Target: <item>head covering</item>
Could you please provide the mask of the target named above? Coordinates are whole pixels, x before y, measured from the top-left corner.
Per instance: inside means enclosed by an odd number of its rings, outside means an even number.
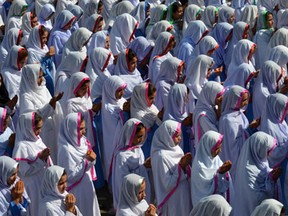
[[[126,13],[121,15],[117,17],[113,25],[110,34],[111,50],[113,54],[113,55],[117,55],[128,46],[128,45],[134,38],[134,34],[138,25],[138,23],[136,19],[129,14]]]
[[[1,156],[0,157],[0,169],[1,173],[0,182],[0,189],[3,189],[11,186],[7,183],[8,180],[16,170],[18,165],[18,162],[17,162],[13,159],[7,156],[3,156],[5,155]]]
[[[21,71],[19,60],[19,56],[18,58],[19,53],[22,49],[26,49],[21,46],[13,45],[9,51],[8,55],[4,62],[2,71],[4,71],[10,69],[18,71]]]
[[[215,14],[219,11],[218,10],[215,6],[210,5],[205,8],[203,13],[202,14],[201,20],[203,21],[209,30],[212,30],[214,26],[216,23],[216,18]]]
[[[152,42],[154,46],[154,42],[156,44],[155,42],[157,38],[161,32],[168,32],[172,30],[173,29],[173,25],[171,24],[166,20],[162,20],[158,22],[154,25],[153,26],[151,31],[149,35],[147,35],[147,39]]]
[[[267,198],[272,197],[274,191],[273,187],[270,182],[270,187],[268,190],[264,188],[260,192],[258,188],[268,183],[267,182],[268,175],[271,170],[268,163],[267,158],[276,145],[276,140],[271,136],[263,132],[257,132],[250,136],[244,144],[241,150],[240,156],[239,156],[236,170],[235,189],[235,194],[238,194],[235,197],[235,205],[232,210],[239,215],[250,215],[254,209],[263,199]],[[261,197],[259,200],[259,196]]]
[[[122,185],[120,196],[119,205],[118,203],[117,211],[121,211],[123,209],[130,209],[135,215],[139,215],[144,214],[148,207],[147,201],[143,200],[139,202],[137,197],[139,192],[140,192],[141,186],[144,180],[144,178],[136,174],[132,173],[127,175],[126,175],[123,180]]]
[[[161,32],[157,38],[155,42],[155,46],[151,55],[151,57],[149,65],[149,67],[151,63],[152,64],[154,57],[159,56],[160,56],[164,55],[167,51],[167,50],[172,42],[174,38],[174,37],[171,33],[167,32]]]
[[[269,60],[271,60],[275,62],[281,67],[285,68],[285,74],[287,74],[287,70],[288,56],[288,47],[281,45],[279,45],[273,48],[272,49],[270,53]]]
[[[259,74],[256,80],[253,90],[253,114],[255,119],[261,116],[261,115],[263,108],[263,103],[265,103],[267,96],[268,96],[277,92],[283,83],[284,77],[283,71],[282,71],[281,67],[274,62],[272,61],[266,61],[262,66]]]
[[[44,25],[48,30],[49,31],[53,28],[51,20],[47,20],[47,18],[51,16],[51,15],[55,13],[55,7],[51,4],[45,4],[42,8],[38,16],[38,18],[39,24]]]
[[[42,25],[38,25],[33,28],[29,36],[29,38],[27,42],[26,47],[29,49],[31,49],[35,55],[39,55],[41,58],[45,56],[49,50],[46,44],[42,44],[41,42],[40,33],[42,27],[45,27]]]
[[[275,32],[271,38],[269,43],[268,46],[268,47],[273,48],[276,46],[280,45],[284,45],[284,46],[288,47],[288,29],[286,28],[281,28],[279,29]]]
[[[254,35],[252,31],[252,30],[256,24],[258,15],[258,10],[256,5],[248,5],[246,6],[245,6],[242,13],[239,21],[242,21],[247,23],[248,24],[249,24],[250,31],[249,32],[249,39],[252,39]]]
[[[33,13],[29,12],[27,12],[23,15],[22,20],[22,25],[21,29],[23,30],[24,37],[25,35],[29,35],[32,30],[31,21],[32,23],[31,18],[33,17]]]
[[[208,72],[208,69],[212,67],[214,63],[213,58],[210,57],[206,55],[199,55],[195,60],[189,67],[187,70],[187,77],[185,81],[185,83],[190,90],[191,90],[189,94],[193,95],[194,100],[198,98],[201,91],[202,87],[207,81],[206,76]]]
[[[146,2],[141,2],[129,13],[140,23],[145,22],[148,8],[150,8],[150,4],[149,3],[145,1]]]
[[[76,18],[76,21],[79,21],[83,14],[83,10],[80,6],[72,4],[68,4],[66,8],[66,10],[70,11]]]
[[[232,208],[229,204],[224,198],[223,196],[216,194],[211,195],[206,197],[203,197],[196,206],[194,206],[192,211],[190,214],[190,216],[205,216],[209,214],[211,216],[228,216],[231,214]]]
[[[181,122],[187,117],[186,106],[186,101],[188,97],[187,93],[187,89],[186,85],[182,84],[175,83],[171,88],[169,92],[167,102],[164,106],[165,108],[164,113],[163,120],[166,120],[171,119],[176,121]]]
[[[202,14],[203,10],[203,9],[198,6],[194,4],[192,4],[187,7],[186,8],[184,12],[183,21],[183,27],[182,31],[185,32],[186,29],[191,21],[193,21],[197,20],[197,17]]]
[[[111,10],[110,13],[110,18],[107,22],[107,26],[112,26],[116,18],[122,14],[126,14],[124,13],[130,14],[134,8],[134,5],[129,1],[120,1],[113,5]],[[130,15],[134,17],[132,14]],[[137,18],[136,20],[138,21]]]
[[[85,24],[86,28],[92,32],[93,33],[97,31],[95,30],[99,31],[98,28],[98,26],[102,19],[103,22],[103,17],[101,15],[97,14],[94,14],[92,15],[86,19],[86,23]],[[103,29],[103,25],[102,27],[101,31]]]
[[[216,192],[215,190],[219,184],[216,182],[214,182],[215,175],[216,175],[219,168],[223,163],[218,155],[215,157],[212,156],[212,152],[214,151],[222,144],[223,136],[217,132],[213,131],[208,131],[201,137],[198,148],[196,152],[195,158],[193,159],[192,170],[192,174],[191,178],[193,178],[191,192],[192,190],[192,195],[193,207],[204,197],[211,195]],[[219,181],[223,181],[220,178]]]
[[[60,30],[62,29],[70,23],[74,22],[74,21],[76,18],[71,12],[67,10],[63,10],[56,18],[56,20],[53,26],[53,30],[52,31]]]
[[[198,143],[198,142],[204,133],[208,130],[214,130],[218,128],[218,122],[214,108],[215,106],[215,102],[216,98],[224,94],[224,87],[220,84],[216,82],[212,81],[210,81],[205,84],[204,85],[198,98],[197,103],[195,109],[193,113],[193,117],[194,131],[196,143]],[[200,119],[201,116],[204,116],[209,120],[205,123],[209,125],[208,127],[203,126],[201,128]]]
[[[167,83],[174,84],[174,82],[175,82],[179,81],[180,77],[180,71],[182,67],[184,64],[184,62],[179,59],[175,57],[170,57],[163,61],[160,67],[159,75],[158,75],[156,83],[157,83],[163,80],[167,82]]]
[[[128,48],[132,50],[136,53],[138,62],[141,62],[150,52],[153,48],[146,38],[141,36],[139,37],[138,37],[134,40],[128,45]]]
[[[157,6],[151,10],[150,17],[149,26],[152,26],[158,22],[164,19],[164,15],[167,11],[167,6],[163,4],[161,4]]]
[[[8,13],[7,20],[8,20],[12,17],[19,17],[23,15],[22,12],[23,14],[24,9],[28,7],[27,3],[23,0],[17,0],[13,1]]]
[[[148,99],[148,90],[149,84],[150,83],[146,82],[137,85],[134,87],[131,99],[131,116],[132,118],[136,118],[143,122],[144,126],[148,129],[152,127],[154,124],[157,118],[158,110],[154,104],[150,104],[149,100]]]
[[[7,115],[7,109],[5,108],[0,107],[0,133],[1,135],[4,131],[4,123],[6,119]]]
[[[41,202],[47,202],[59,199],[60,199],[62,202],[67,194],[66,190],[62,195],[59,191],[58,188],[58,183],[63,175],[64,173],[64,168],[63,168],[59,166],[55,165],[46,169],[45,173],[44,174],[42,183],[41,187],[41,191],[40,191],[42,199]]]
[[[99,97],[101,97],[102,93],[102,89],[104,82],[107,78],[111,76],[110,72],[107,69],[108,64],[109,66],[109,61],[111,57],[112,53],[108,50],[104,48],[98,47],[100,48],[94,48],[92,52],[90,53],[86,69],[86,74],[90,77],[91,83],[91,87],[92,91],[91,92],[91,96],[93,99]]]
[[[190,38],[189,42],[192,41],[192,46],[194,46],[195,47],[200,41],[209,31],[205,24],[200,20],[194,20],[196,21],[191,21],[188,25],[186,30],[183,33],[183,38]]]
[[[282,209],[284,205],[278,201],[274,199],[266,199],[262,201],[260,205],[258,205],[252,213],[251,216],[272,216],[270,215],[280,216],[282,211]]]
[[[231,7],[223,5],[222,5],[219,10],[218,17],[218,23],[224,22],[228,22],[228,20],[231,16],[235,14],[235,9]],[[232,24],[231,22],[230,24]]]

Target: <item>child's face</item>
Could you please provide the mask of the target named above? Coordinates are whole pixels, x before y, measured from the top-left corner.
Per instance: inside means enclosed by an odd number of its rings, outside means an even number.
[[[177,11],[172,14],[173,18],[173,20],[177,20],[182,19],[183,15],[183,7],[178,7]]]
[[[48,39],[48,31],[45,31],[41,37],[40,40],[41,40],[41,44],[43,44],[43,45],[47,43]]]
[[[41,130],[43,126],[43,122],[41,119],[36,126],[35,124],[34,132],[37,137],[41,132]]]
[[[228,23],[233,24],[233,23],[235,20],[235,14],[232,14],[228,19],[228,21],[227,19]]]
[[[179,145],[181,141],[181,131],[179,131],[173,139],[175,146]]]
[[[146,195],[145,191],[146,189],[146,183],[144,180],[143,183],[142,182],[140,190],[137,196],[138,200],[138,202],[139,202],[144,199],[145,199]]]
[[[273,19],[273,15],[271,14],[270,13],[267,17],[266,23],[267,25],[268,30],[269,28],[273,28],[274,20]]]
[[[65,174],[64,176],[63,174],[59,181],[57,187],[60,194],[63,194],[65,192],[67,185],[67,175]]]
[[[104,23],[104,22],[102,19],[97,26],[97,29],[96,27],[95,32],[101,31],[103,27]]]
[[[136,69],[137,65],[137,57],[133,57],[128,63],[128,68],[129,72],[132,72]]]
[[[31,27],[33,28],[39,24],[38,21],[38,20],[37,16],[33,16],[35,17],[31,18]]]
[[[107,36],[106,39],[105,48],[108,49],[110,48],[110,36]]]
[[[122,89],[118,89],[115,93],[115,98],[118,100],[122,98],[124,94],[125,88],[120,88]]]
[[[148,100],[150,104],[153,104],[155,102],[156,92],[156,90],[152,95],[148,96]]]
[[[17,167],[14,173],[8,178],[7,183],[9,186],[13,184],[16,180],[18,175],[18,167]]]
[[[248,37],[249,32],[249,28],[245,28],[244,33],[243,31],[242,39],[247,39]]]
[[[246,92],[247,93],[243,94],[242,99],[242,101],[240,105],[240,108],[242,108],[248,105],[249,101],[249,94]]]
[[[136,133],[132,143],[135,147],[136,146],[140,144],[144,141],[145,133],[146,132],[144,127],[142,128]]]
[[[90,82],[87,82],[83,84],[76,93],[75,96],[77,97],[81,97],[85,96],[86,93],[88,93],[90,85]]]
[[[44,71],[40,70],[39,75],[37,81],[38,86],[41,86],[41,82],[42,83],[44,78],[43,77],[43,72]]]
[[[84,120],[82,120],[80,124],[80,130],[79,128],[80,132],[80,135],[81,137],[85,135],[86,133],[86,125]]]

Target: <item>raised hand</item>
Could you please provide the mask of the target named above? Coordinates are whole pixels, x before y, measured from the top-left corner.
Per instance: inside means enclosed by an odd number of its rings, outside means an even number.
[[[223,163],[221,167],[219,167],[218,172],[218,173],[223,174],[227,172],[231,169],[232,165],[232,162],[229,160],[227,160],[227,161]]]
[[[182,169],[185,169],[190,163],[191,165],[192,157],[191,153],[186,153],[180,160],[179,165],[180,165]]]
[[[47,148],[45,149],[40,153],[39,158],[42,160],[47,160],[47,159],[50,155],[50,150],[51,149]]]
[[[17,204],[22,201],[22,196],[24,192],[24,182],[21,180],[20,180],[14,185],[16,186],[12,188],[11,192],[12,200]]]
[[[58,101],[63,97],[64,93],[65,92],[59,92],[61,93],[57,93],[59,94],[51,98],[51,99],[49,103],[53,108],[54,110],[56,107],[56,102]]]
[[[66,195],[65,200],[66,211],[68,211],[76,215],[76,210],[75,206],[76,200],[75,196],[72,194],[70,193]]]
[[[94,162],[92,161],[96,160],[97,155],[95,153],[93,150],[88,150],[86,154],[86,159],[91,162]]]
[[[145,212],[145,216],[156,216],[156,210],[157,210],[155,206],[152,204],[150,204],[148,208]]]

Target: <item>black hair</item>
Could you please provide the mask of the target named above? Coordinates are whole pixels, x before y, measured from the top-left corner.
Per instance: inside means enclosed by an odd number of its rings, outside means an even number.
[[[176,2],[172,3],[172,7],[171,5],[172,9],[172,13],[173,13],[177,12],[178,8],[182,7],[182,4],[179,2]]]
[[[137,133],[143,128],[145,128],[144,124],[142,123],[140,123],[137,125],[136,132]]]
[[[152,95],[156,92],[156,88],[153,84],[149,83],[148,88],[148,97]]]
[[[42,121],[42,117],[38,114],[35,112],[34,118],[34,122],[35,126],[38,125],[39,122]]]
[[[128,55],[127,55],[129,63],[135,56],[137,59],[137,56],[135,52],[131,49],[128,49]]]

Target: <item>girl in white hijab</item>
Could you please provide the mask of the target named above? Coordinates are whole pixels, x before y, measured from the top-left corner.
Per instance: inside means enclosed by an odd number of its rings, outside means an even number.
[[[4,36],[2,42],[0,46],[0,67],[1,69],[3,65],[5,60],[8,55],[8,53],[14,44],[15,45],[20,45],[23,34],[22,30],[21,30],[17,28],[11,28]]]
[[[156,83],[157,78],[159,74],[160,68],[161,63],[165,60],[173,55],[169,52],[173,49],[175,42],[174,37],[171,33],[167,32],[163,32],[161,33],[160,33],[155,42],[155,46],[151,55],[151,57],[149,63],[149,71],[148,76],[151,83],[155,85]]]
[[[135,52],[131,49],[127,48],[120,53],[116,64],[114,69],[113,74],[118,76],[122,78],[127,84],[127,87],[125,92],[124,93],[124,97],[125,99],[129,99],[131,97],[134,87],[139,84],[143,82],[143,80],[140,73],[137,69],[137,57]]]
[[[167,120],[158,128],[154,135],[152,143],[151,154],[151,162],[155,189],[158,207],[157,207],[159,214],[168,215],[189,215],[192,208],[192,203],[190,191],[191,191],[190,186],[191,169],[189,164],[191,163],[192,157],[190,153],[184,154],[182,150],[178,145],[181,140],[181,124],[172,120]]]
[[[255,208],[251,215],[252,216],[272,216],[270,215],[277,216],[284,216],[285,214],[285,210],[283,206],[283,204],[278,201],[274,199],[265,199]]]
[[[94,167],[96,160],[96,155],[91,148],[91,145],[88,139],[84,136],[85,132],[85,123],[84,119],[80,113],[71,113],[66,116],[63,122],[60,129],[59,143],[58,158],[58,164],[64,168],[67,174],[68,181],[67,182],[67,191],[73,193],[76,198],[76,204],[83,215],[100,216],[100,211],[96,194],[92,181],[97,180],[96,173]]]
[[[267,97],[271,94],[273,94],[279,91],[284,80],[284,72],[282,68],[274,62],[272,61],[266,61],[262,66],[253,88],[253,98],[252,102],[253,106],[253,115],[255,119],[261,117],[261,114]]]
[[[21,28],[23,32],[23,37],[21,41],[21,45],[26,45],[27,42],[30,34],[33,28],[39,24],[38,22],[38,18],[37,18],[36,14],[35,14],[31,12],[27,12],[23,15],[22,19],[22,23]]]
[[[130,105],[131,113],[131,117],[134,118],[138,119],[143,123],[145,127],[148,131],[146,140],[142,147],[142,149],[144,153],[145,158],[148,158],[150,156],[151,144],[152,139],[155,132],[155,131],[161,123],[162,122],[159,117],[161,112],[160,113],[157,107],[153,104],[155,99],[156,94],[156,90],[154,86],[151,84],[147,82],[135,86],[131,99],[131,107]]]
[[[192,53],[197,44],[199,43],[204,36],[208,34],[209,30],[208,29],[202,21],[198,20],[196,21],[191,21],[188,25],[186,30],[184,31],[183,32],[183,38],[178,46],[178,52],[177,57],[184,61],[186,64],[187,66],[189,57]]]
[[[162,110],[166,104],[168,96],[170,89],[174,84],[174,83],[183,81],[182,74],[183,74],[184,66],[184,62],[179,59],[175,57],[172,57],[168,58],[161,64],[158,78],[156,82],[156,86],[157,92],[156,90],[155,106],[159,109],[157,110]]]
[[[146,130],[143,124],[138,119],[132,118],[127,121],[122,128],[118,139],[116,140],[114,153],[113,158],[111,162],[112,168],[112,179],[113,201],[114,207],[116,210],[119,203],[119,199],[121,195],[121,187],[123,178],[130,173],[134,173],[144,177],[146,180],[146,192],[149,196],[145,198],[148,203],[150,203],[151,193],[151,188],[149,180],[147,168],[151,168],[148,163],[151,163],[149,158],[146,162],[145,160],[143,152],[141,149],[146,136]]]
[[[138,26],[138,23],[136,19],[129,14],[125,13],[117,17],[112,27],[110,34],[111,50],[114,56],[115,56],[119,55],[121,51],[125,50],[130,42],[134,39],[134,35],[136,30]]]
[[[0,211],[1,215],[5,216],[10,215],[29,215],[29,206],[30,200],[26,192],[23,181],[18,177],[18,163],[10,157],[6,156],[0,156],[0,169],[1,173],[0,182]]]
[[[258,15],[258,11],[257,6],[253,5],[246,5],[242,10],[240,17],[240,20],[236,20],[238,21],[242,21],[247,23],[248,25],[249,23],[249,34],[248,38],[249,40],[253,40],[253,38],[256,32],[257,23]]]
[[[204,216],[208,215],[213,216],[230,216],[231,212],[232,212],[232,208],[222,195],[215,194],[205,197],[203,197],[196,206],[194,206],[192,212],[191,210],[190,216]]]
[[[155,42],[157,38],[161,32],[171,32],[172,28],[173,30],[173,25],[171,24],[166,20],[162,20],[153,25],[153,27],[149,35],[147,36],[146,37],[153,46],[155,46]]]
[[[149,39],[149,36],[151,33],[153,26],[157,23],[162,20],[165,20],[167,15],[167,6],[163,4],[160,4],[155,7],[154,8],[152,3],[152,7],[150,15],[150,20],[148,26],[146,28],[146,35]]]
[[[211,31],[217,23],[218,19],[218,9],[214,6],[210,5],[206,7],[203,12],[201,16],[201,20],[205,23],[206,27]]]
[[[8,13],[7,22],[5,26],[5,31],[7,31],[12,28],[17,27],[15,28],[21,29],[22,21],[22,17],[25,13],[27,9],[28,5],[24,0],[15,0],[17,1],[13,1]]]
[[[44,25],[46,29],[50,32],[52,29],[53,28],[51,20],[55,12],[55,9],[53,5],[48,3],[49,4],[45,4],[42,8],[38,16],[38,18],[39,24]]]
[[[218,19],[218,23],[224,22],[228,22],[229,24],[233,25],[233,24],[235,20],[235,9],[231,7],[224,5],[223,5],[219,8]]]
[[[100,47],[95,47],[89,55],[86,69],[85,70],[87,75],[89,76],[91,84],[91,96],[92,100],[93,100],[102,96],[102,93],[103,85],[106,79],[111,76],[110,72],[107,68],[109,64],[111,56],[112,56],[112,52],[104,48]]]
[[[214,63],[213,58],[210,57],[206,55],[199,55],[192,64],[188,67],[186,71],[187,77],[185,80],[185,84],[189,89],[189,99],[188,112],[192,114],[195,108],[196,100],[197,100],[199,96],[203,86],[208,80],[207,80],[210,74],[211,69]]]
[[[199,97],[195,108],[193,113],[193,117],[194,133],[195,139],[194,141],[196,150],[198,148],[198,144],[203,134],[211,130],[217,132],[219,131],[219,125],[218,121],[220,117],[220,112],[219,114],[220,109],[219,107],[221,104],[224,92],[224,87],[219,83],[212,81],[208,81],[203,87]],[[217,105],[217,110],[216,108]]]
[[[242,147],[245,141],[249,137],[249,133],[246,131],[249,125],[248,119],[246,117],[243,112],[248,104],[249,98],[249,92],[245,89],[239,86],[233,86],[228,90],[227,90],[223,96],[221,111],[221,116],[219,122],[219,132],[224,136],[223,141],[223,147],[220,156],[223,161],[231,160],[233,165],[230,173],[234,181],[235,178],[236,170],[238,158]]]
[[[193,206],[196,206],[202,198],[214,194],[220,194],[226,198],[227,202],[231,202],[231,197],[233,201],[233,190],[231,178],[229,172],[228,172],[233,164],[229,160],[223,163],[218,155],[221,151],[223,137],[224,136],[214,131],[209,131],[204,134],[200,140],[198,149],[197,149],[195,157],[193,160],[192,169],[191,179],[192,179],[191,183],[192,198]]]
[[[67,179],[67,175],[64,168],[55,165],[48,168],[45,172],[43,177],[43,181],[41,187],[41,195],[40,208],[39,215],[48,215],[71,216],[83,216],[79,210],[75,204],[76,199],[73,194],[69,194],[66,190]]]
[[[201,15],[203,11],[203,9],[198,6],[194,4],[191,4],[185,8],[183,18],[183,26],[182,33],[183,31],[183,36],[184,38],[184,34],[190,22],[198,20],[201,20]]]
[[[274,197],[276,182],[281,174],[281,170],[278,168],[272,170],[269,166],[267,160],[275,147],[276,141],[273,137],[263,132],[256,132],[246,141],[242,148],[241,153],[239,157],[237,166],[236,171],[236,175],[234,187],[235,189],[235,205],[231,207],[233,207],[233,211],[235,216],[250,215],[257,206],[265,199]]]
[[[61,99],[63,94],[59,94],[52,98],[48,90],[45,85],[45,81],[43,78],[43,73],[41,69],[39,64],[28,64],[23,68],[21,81],[20,86],[20,104],[19,109],[20,115],[24,113],[35,112],[41,116],[43,120],[43,129],[40,134],[43,141],[51,150],[51,155],[52,159],[56,164],[57,158],[57,143],[59,127],[60,122],[63,117],[62,110],[60,104],[56,102]]]
[[[92,35],[92,32],[87,29],[83,27],[82,27],[73,32],[71,36],[65,44],[62,55],[62,62],[70,52],[84,53],[87,53],[86,45],[89,41]]]
[[[127,107],[128,103],[125,104],[126,100],[122,97],[124,93],[125,89],[127,85],[124,80],[117,76],[111,76],[105,81],[103,86],[101,110],[103,138],[103,146],[101,146],[102,160],[104,171],[104,175],[106,180],[108,180],[109,171],[110,163],[111,165],[112,156],[114,148],[113,144],[114,142],[114,136],[119,134],[124,122],[123,110]],[[110,132],[113,131],[113,134]],[[113,124],[110,123],[113,122]]]
[[[15,139],[14,128],[10,126],[9,125],[10,120],[10,116],[7,111],[9,111],[5,108],[0,107],[0,156],[5,155],[12,157],[12,153]]]
[[[273,35],[270,40],[269,44],[268,45],[268,49],[273,49],[275,47],[279,45],[283,45],[287,47],[288,47],[288,29],[283,27],[279,29],[273,34]]]
[[[103,31],[104,21],[102,16],[97,14],[94,14],[92,15],[91,16],[87,18],[85,25],[86,28],[94,34],[95,33],[99,31]]]
[[[93,34],[90,41],[89,40],[88,49],[88,54],[92,52],[92,50],[98,47],[101,47],[109,50],[110,52],[110,37],[108,33],[108,31],[104,30],[100,31],[99,31]]]
[[[119,200],[119,204],[118,204],[116,216],[137,216],[142,215],[157,216],[156,211],[156,207],[152,204],[148,205],[148,204],[145,199],[146,194],[145,193],[146,186],[145,185],[146,183],[145,178],[136,174],[132,173],[125,176],[123,180],[121,190],[121,194]]]
[[[256,49],[256,44],[246,39],[241,39],[237,44],[233,52],[232,56],[232,60],[228,68],[227,77],[224,83],[225,87],[234,85],[238,85],[244,88],[249,89],[250,85],[250,82],[256,74],[256,71],[253,64],[251,60]]]
[[[26,189],[31,201],[30,207],[29,207],[31,215],[38,215],[39,211],[40,191],[40,184],[45,171],[49,166],[53,165],[52,161],[50,157],[50,150],[43,142],[39,135],[43,124],[42,118],[34,112],[30,112],[21,115],[18,122],[16,133],[16,139],[14,148],[13,153],[13,158],[18,161],[19,165],[19,176],[24,180]]]
[[[287,75],[287,71],[288,55],[288,47],[281,45],[279,45],[275,47],[270,51],[270,55],[268,59],[269,60],[271,60],[275,62],[281,67],[284,69],[284,74]]]

